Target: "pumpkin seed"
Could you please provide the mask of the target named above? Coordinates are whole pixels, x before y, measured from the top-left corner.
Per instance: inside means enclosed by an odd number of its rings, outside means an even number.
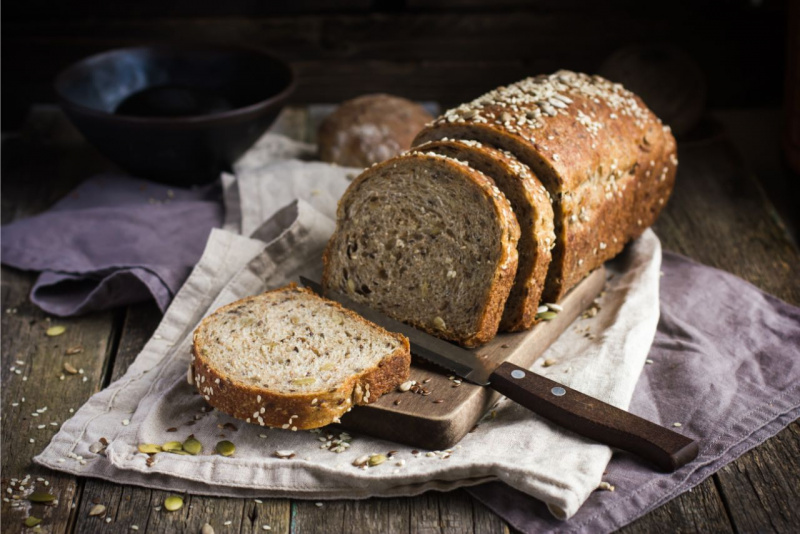
[[[64,362],[63,367],[64,371],[68,373],[73,375],[78,373],[78,370],[72,365],[68,362]]]
[[[544,321],[549,321],[557,317],[558,314],[556,312],[548,311],[549,312],[538,313],[536,316],[537,319],[546,320]]]
[[[143,444],[138,445],[139,452],[147,454],[153,454],[157,453],[162,452],[162,447],[156,444]]]
[[[233,455],[235,451],[235,446],[231,441],[224,440],[217,443],[215,448],[216,452],[223,456],[227,457]]]
[[[178,441],[172,441],[164,443],[161,447],[164,452],[174,452],[183,450],[183,444]]]
[[[106,506],[105,506],[101,504],[95,504],[90,510],[88,514],[90,516],[98,516],[104,514],[106,510]]]
[[[174,450],[172,451],[167,451],[171,454],[180,455],[193,455],[183,450]]]
[[[25,519],[24,523],[26,527],[34,527],[38,525],[42,522],[42,519],[33,516],[29,516],[29,517]]]
[[[200,441],[192,437],[183,442],[183,450],[188,453],[192,455],[196,455],[202,452],[202,445]]]
[[[62,325],[55,325],[57,326],[52,326],[47,329],[46,331],[46,335],[50,337],[53,337],[61,335],[66,332],[66,327]]]
[[[176,511],[182,508],[184,503],[182,498],[178,496],[173,495],[165,499],[164,504],[164,508],[169,511]]]
[[[368,463],[371,467],[379,465],[386,461],[387,457],[385,455],[381,454],[376,454],[371,456],[370,457]]]
[[[28,501],[35,503],[49,503],[55,500],[55,496],[49,493],[43,492],[34,492],[28,496]]]
[[[202,526],[201,530],[201,534],[215,534],[214,528],[208,523],[206,523]]]

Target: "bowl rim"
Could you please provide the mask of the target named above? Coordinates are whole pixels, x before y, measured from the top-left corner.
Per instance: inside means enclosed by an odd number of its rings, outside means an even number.
[[[60,71],[52,84],[62,106],[96,118],[111,118],[116,122],[140,125],[171,126],[191,126],[209,123],[230,122],[250,117],[265,108],[286,100],[295,90],[297,83],[295,70],[290,63],[273,54],[256,48],[238,45],[188,44],[174,44],[156,43],[110,49],[82,58]],[[76,70],[88,63],[98,61],[107,56],[133,51],[150,51],[171,52],[190,51],[241,52],[253,54],[268,58],[285,68],[290,80],[281,91],[263,100],[239,108],[214,113],[176,117],[148,117],[125,115],[120,115],[79,104],[65,96],[62,90],[66,82],[65,78]]]

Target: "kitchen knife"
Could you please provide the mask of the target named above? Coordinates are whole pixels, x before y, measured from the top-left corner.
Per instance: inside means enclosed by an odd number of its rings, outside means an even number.
[[[491,388],[545,418],[564,428],[595,441],[630,452],[650,461],[665,471],[674,471],[697,457],[698,444],[689,438],[523,368],[508,362],[492,368],[474,353],[388,317],[335,291],[327,290],[323,295],[388,330],[405,335],[409,339],[412,353],[475,384]],[[300,276],[301,284],[322,295],[320,284]]]

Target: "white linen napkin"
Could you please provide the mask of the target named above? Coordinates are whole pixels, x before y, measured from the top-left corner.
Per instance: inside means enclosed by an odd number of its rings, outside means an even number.
[[[338,429],[293,432],[250,425],[215,411],[207,412],[205,402],[186,381],[192,330],[205,315],[236,299],[295,281],[299,274],[319,278],[321,253],[334,227],[335,203],[357,170],[295,159],[275,161],[269,147],[280,146],[282,156],[302,157],[308,146],[275,139],[257,145],[233,175],[224,177],[227,214],[225,229],[212,232],[201,260],[165,314],[160,326],[123,377],[91,398],[61,429],[35,461],[57,470],[130,484],[201,494],[249,497],[262,496],[328,499],[415,495],[431,489],[446,490],[498,479],[545,502],[556,517],[566,519],[573,515],[599,483],[612,451],[559,428],[506,399],[452,450],[411,452],[413,448],[357,434],[344,452],[332,452],[329,442],[342,436]],[[627,408],[655,334],[659,311],[658,297],[661,250],[657,237],[650,229],[607,266],[611,274],[596,317],[576,320],[532,367],[536,372],[622,408]],[[182,441],[192,433],[205,446],[197,457],[158,453],[150,466],[137,444]],[[392,460],[366,470],[352,465],[356,457],[395,450]],[[214,445],[223,438],[234,442],[237,453],[227,458],[214,453]],[[291,460],[275,457],[278,450],[295,452]],[[101,436],[110,443],[105,450],[95,454]],[[553,359],[559,363],[543,368],[543,359]]]

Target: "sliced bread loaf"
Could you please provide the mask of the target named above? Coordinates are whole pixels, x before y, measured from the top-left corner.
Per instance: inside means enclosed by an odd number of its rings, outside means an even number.
[[[317,428],[336,421],[354,405],[369,404],[407,379],[410,366],[409,342],[404,336],[388,332],[336,303],[320,297],[309,290],[292,285],[240,300],[221,308],[203,320],[194,333],[193,360],[190,377],[207,402],[222,412],[254,424],[295,430]]]
[[[619,85],[599,77],[565,71],[534,77],[496,89],[471,102],[450,110],[418,134],[415,145],[444,138],[471,139],[510,151],[533,170],[548,190],[553,201],[556,242],[542,297],[549,302],[557,301],[589,272],[620,252],[625,244],[653,223],[671,193],[677,165],[676,145],[672,134],[639,98]]]
[[[508,199],[520,226],[521,234],[517,249],[519,257],[517,274],[506,304],[500,324],[500,331],[516,331],[528,329],[537,321],[536,317],[547,272],[551,259],[551,250],[555,243],[553,224],[553,211],[549,194],[530,169],[510,153],[487,146],[474,140],[445,140],[429,142],[417,147],[413,151],[440,154],[464,161],[471,167],[489,176]]]
[[[519,226],[506,197],[486,175],[462,162],[437,154],[409,153],[368,168],[353,182],[340,200],[337,213],[337,226],[324,255],[323,287],[335,289],[392,317],[435,335],[468,346],[478,346],[495,336],[516,273],[518,257],[516,246],[520,235]]]

